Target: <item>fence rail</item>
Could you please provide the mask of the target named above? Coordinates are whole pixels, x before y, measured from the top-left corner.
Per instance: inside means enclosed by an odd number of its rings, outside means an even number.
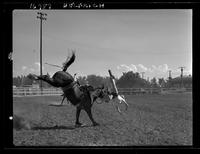
[[[41,95],[61,95],[62,93],[63,92],[59,89],[55,88],[50,88],[44,89],[44,87],[42,92],[41,94],[41,90],[37,88],[28,88],[24,87],[26,88],[13,88],[13,96],[32,96],[36,95],[34,96]]]
[[[129,95],[146,94],[158,94],[168,92],[183,92],[192,91],[192,88],[181,88],[183,89],[177,88],[120,88],[118,89],[120,94]],[[59,95],[63,94],[62,90],[58,88],[43,88],[42,94],[40,90],[41,89],[36,88],[24,87],[22,88],[13,88],[13,96],[29,96],[50,95]]]

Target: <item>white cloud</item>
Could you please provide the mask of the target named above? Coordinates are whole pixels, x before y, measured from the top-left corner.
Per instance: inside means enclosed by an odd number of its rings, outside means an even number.
[[[139,64],[137,65],[139,70],[144,71],[144,72],[148,70],[149,69],[142,64]]]
[[[137,72],[137,66],[133,64],[131,64],[131,69],[132,67],[133,72]]]
[[[22,66],[22,70],[25,71],[27,68],[27,66]]]
[[[148,68],[147,71],[148,72],[152,73],[153,71],[153,69],[152,68]]]
[[[190,70],[185,70],[184,72],[183,70],[183,75],[192,75],[192,71]]]
[[[150,72],[161,73],[165,73],[169,71],[170,70],[167,64],[163,64],[156,66],[154,65],[150,66],[153,68],[149,68]]]
[[[163,72],[164,73],[168,71],[169,69],[167,64],[162,64],[164,65],[159,65],[158,67],[160,72]]]
[[[133,69],[128,66],[124,64],[122,64],[116,68],[121,69],[127,72],[129,71],[133,71],[131,70]]]
[[[131,64],[130,66],[129,66],[125,64],[120,64],[122,65],[117,66],[117,69],[122,70],[126,72],[130,71],[137,72],[137,68],[136,65]]]
[[[121,66],[117,66],[117,69],[122,70],[128,72],[128,71],[139,72],[144,72],[150,75],[151,74],[156,76],[159,75],[166,75],[166,72],[167,74],[169,70],[173,70],[168,68],[170,67],[166,64],[155,65],[151,65],[150,67],[145,66],[142,64],[136,64],[138,65],[133,64],[129,65],[123,64],[119,65]],[[175,70],[174,74],[176,72]]]
[[[155,65],[151,65],[150,67],[145,66],[142,64],[132,64],[130,65],[122,64],[118,66],[117,65],[117,69],[121,72],[122,70],[122,72],[126,72],[131,71],[141,73],[141,72],[145,72],[145,75],[151,77],[168,77],[169,73],[169,70],[171,70],[171,73],[172,77],[180,76],[181,72],[182,71],[178,68],[171,68],[166,64]],[[192,71],[188,69],[184,69],[183,74],[183,75],[187,75],[192,74]]]
[[[31,69],[30,67],[30,71],[33,72],[36,70],[32,68]]]
[[[158,68],[154,65],[152,65],[152,71],[156,70]]]

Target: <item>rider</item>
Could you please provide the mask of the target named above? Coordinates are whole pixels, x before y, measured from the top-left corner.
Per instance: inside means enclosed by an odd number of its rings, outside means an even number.
[[[111,92],[107,92],[114,97],[112,99],[116,98],[118,95],[118,91],[116,87],[115,78],[112,74],[110,70],[109,69],[110,79],[110,80],[112,84],[110,85],[112,85]]]

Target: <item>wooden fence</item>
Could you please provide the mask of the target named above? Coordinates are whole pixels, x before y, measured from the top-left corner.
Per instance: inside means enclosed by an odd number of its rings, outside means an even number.
[[[176,88],[119,88],[119,93],[125,95],[132,95],[149,94],[159,94],[167,92],[183,92],[192,91],[192,88],[184,88],[180,89]],[[36,96],[45,95],[43,96],[52,95],[59,95],[63,94],[62,90],[58,88],[43,88],[43,89],[42,93],[41,90],[37,88],[24,87],[22,88],[13,88],[13,96]]]

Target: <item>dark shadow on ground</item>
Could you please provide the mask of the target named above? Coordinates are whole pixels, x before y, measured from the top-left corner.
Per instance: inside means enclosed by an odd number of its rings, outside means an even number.
[[[62,130],[60,129],[68,130],[72,130],[77,128],[90,127],[94,127],[90,125],[85,125],[83,126],[78,127],[74,126],[49,126],[51,127],[47,126],[37,126],[30,128],[33,130],[57,130],[55,129]]]
[[[69,106],[69,104],[49,104],[48,106],[63,107]]]
[[[59,104],[50,104],[47,106],[54,106],[59,107],[63,107],[63,105]]]

